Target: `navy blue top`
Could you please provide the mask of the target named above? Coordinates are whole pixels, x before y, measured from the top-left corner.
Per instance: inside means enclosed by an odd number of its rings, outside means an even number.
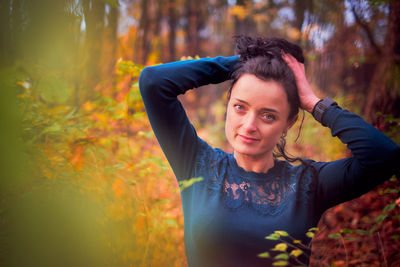
[[[195,183],[181,192],[184,216],[184,235],[186,254],[189,266],[268,266],[271,262],[267,259],[258,258],[257,254],[267,251],[275,246],[276,242],[263,238],[277,230],[284,230],[307,245],[311,241],[305,234],[309,228],[316,226],[322,214],[326,209],[364,194],[392,176],[400,162],[400,148],[383,134],[358,116],[335,106],[329,108],[322,117],[322,124],[330,128],[333,136],[336,136],[351,149],[352,157],[330,162],[306,161],[315,168],[315,171],[303,164],[294,166],[285,161],[276,160],[274,166],[265,173],[248,172],[238,166],[233,155],[211,147],[198,137],[183,108],[177,97],[190,89],[213,83],[220,83],[230,78],[230,74],[238,60],[238,56],[209,58],[175,62],[145,68],[140,75],[139,85],[147,113],[154,132],[175,174],[178,181],[195,177],[202,177],[203,181]]]

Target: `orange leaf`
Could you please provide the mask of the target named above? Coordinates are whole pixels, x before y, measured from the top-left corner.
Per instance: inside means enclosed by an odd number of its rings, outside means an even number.
[[[75,168],[77,170],[81,169],[82,165],[83,155],[83,146],[78,145],[75,149],[73,155],[71,159],[71,162]]]
[[[117,179],[113,184],[113,189],[116,196],[116,197],[120,198],[124,192],[123,188],[123,184],[121,180],[122,179]]]

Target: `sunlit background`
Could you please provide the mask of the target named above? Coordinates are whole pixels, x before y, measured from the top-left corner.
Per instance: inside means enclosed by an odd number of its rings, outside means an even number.
[[[328,96],[336,100],[341,106],[361,115],[400,144],[400,1],[378,0],[361,1],[325,0],[207,0],[2,0],[0,4],[1,35],[0,50],[0,123],[0,166],[2,171],[0,189],[0,266],[186,266],[183,238],[183,219],[178,184],[151,131],[138,90],[138,75],[144,66],[190,58],[234,55],[232,36],[240,34],[282,37],[300,45],[305,51],[308,78],[319,96]],[[327,212],[321,221],[313,247],[311,266],[400,266],[400,208],[395,201],[399,195],[400,182],[394,176],[390,181],[357,200],[336,207]],[[214,146],[230,150],[224,135],[224,123],[227,82],[191,91],[181,99],[200,136]],[[306,113],[301,131],[299,122],[288,136],[289,151],[294,155],[324,161],[350,156],[345,146],[331,136],[329,130],[321,127]]]

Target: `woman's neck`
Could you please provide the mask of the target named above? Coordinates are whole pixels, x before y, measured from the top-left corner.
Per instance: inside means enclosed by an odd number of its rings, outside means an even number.
[[[265,156],[261,157],[256,157],[234,152],[233,154],[236,161],[238,165],[246,171],[250,171],[260,173],[267,173],[269,169],[271,169],[274,165],[274,161],[272,153],[266,157]]]

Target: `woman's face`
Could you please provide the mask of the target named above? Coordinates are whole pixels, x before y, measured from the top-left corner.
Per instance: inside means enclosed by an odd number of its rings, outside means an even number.
[[[228,103],[225,130],[228,141],[233,148],[235,154],[241,154],[255,158],[270,157],[275,146],[278,142],[283,132],[288,130],[292,124],[288,120],[290,109],[286,94],[284,90],[280,84],[274,81],[264,81],[251,74],[244,74],[238,80],[232,89],[231,96]]]

